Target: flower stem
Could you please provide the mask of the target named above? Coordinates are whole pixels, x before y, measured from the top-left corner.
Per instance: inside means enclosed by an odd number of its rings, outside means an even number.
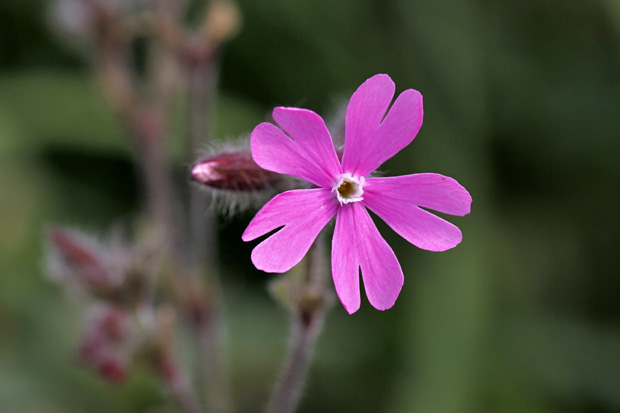
[[[207,143],[211,132],[211,115],[213,111],[214,96],[216,79],[216,65],[214,52],[208,52],[205,56],[199,50],[193,58],[188,58],[186,63],[189,80],[189,129],[188,158],[192,161],[199,149]],[[207,263],[212,269],[217,260],[217,246],[214,215],[208,212],[208,200],[204,193],[200,192],[197,187],[192,185],[190,195],[190,238],[192,261],[200,267],[204,267]]]
[[[163,351],[157,356],[155,367],[162,380],[181,411],[185,413],[201,413],[203,412],[188,383],[175,360],[169,352]]]
[[[295,411],[300,399],[316,342],[332,299],[331,295],[326,287],[327,270],[324,264],[324,236],[320,235],[312,247],[308,258],[307,273],[295,307],[291,310],[291,338],[287,358],[280,373],[279,378],[267,408],[268,413],[289,413]]]
[[[173,194],[171,175],[171,170],[165,147],[165,140],[163,136],[163,129],[161,115],[157,112],[138,113],[134,121],[133,129],[139,146],[139,152],[142,162],[142,169],[146,190],[147,206],[152,219],[161,237],[165,241],[167,248],[173,249],[178,246],[178,238],[174,224],[175,211],[171,200],[174,199]]]
[[[200,368],[198,375],[200,384],[204,389],[207,410],[221,412],[230,410],[228,391],[226,383],[221,335],[223,312],[221,308],[221,295],[219,281],[219,267],[217,245],[216,216],[208,210],[209,199],[195,186],[191,186],[189,198],[189,238],[191,259],[197,273],[206,275],[206,285],[205,302],[202,306],[202,316],[194,323],[196,351]],[[188,157],[193,158],[202,146],[206,143],[211,132],[214,97],[217,73],[217,55],[215,47],[200,48],[190,48],[184,62],[188,77],[189,121]]]
[[[267,411],[271,413],[286,413],[295,411],[299,401],[302,392],[316,340],[320,331],[324,316],[318,312],[301,312],[294,316],[291,323],[292,335],[288,358],[282,371],[281,376],[268,406]]]

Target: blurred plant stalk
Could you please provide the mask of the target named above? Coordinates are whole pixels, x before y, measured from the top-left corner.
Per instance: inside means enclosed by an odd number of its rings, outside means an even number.
[[[216,87],[219,50],[223,44],[237,33],[240,25],[240,14],[233,0],[211,0],[206,3],[197,21],[190,25],[184,21],[189,3],[182,0],[153,0],[146,2],[99,0],[58,0],[57,22],[81,42],[86,43],[103,94],[127,130],[136,152],[145,189],[146,231],[142,236],[149,249],[158,251],[157,267],[148,277],[150,294],[129,310],[131,314],[152,314],[146,318],[154,319],[158,311],[154,298],[154,290],[165,285],[180,308],[194,338],[198,367],[197,380],[204,391],[196,395],[190,385],[191,381],[172,355],[171,340],[150,339],[152,366],[182,410],[187,412],[212,411],[228,411],[230,407],[221,343],[221,300],[214,215],[206,213],[209,200],[192,187],[188,203],[183,207],[180,188],[174,186],[172,163],[168,151],[169,137],[173,135],[174,104],[179,92],[188,96],[188,130],[185,150],[188,162],[193,159],[199,147],[204,145],[211,134],[213,104]],[[64,263],[79,269],[91,293],[105,277],[95,271],[97,253],[82,245],[81,239],[57,230],[48,234],[50,244]],[[106,368],[111,378],[124,378],[128,366],[119,362],[116,369]],[[150,337],[158,337],[159,323],[153,322]],[[90,332],[90,336],[97,338],[102,335]],[[102,347],[97,341],[95,348]]]
[[[302,264],[271,284],[271,293],[275,300],[279,302],[289,311],[291,336],[289,340],[289,346],[288,353],[279,373],[277,382],[272,392],[266,411],[270,413],[286,413],[295,411],[299,403],[316,343],[324,322],[327,313],[334,301],[334,296],[329,287],[329,270],[325,260],[326,254],[326,235],[324,230],[314,243]]]
[[[126,130],[135,150],[145,190],[145,224],[135,243],[127,243],[114,234],[105,242],[79,232],[58,228],[48,230],[48,270],[56,280],[84,291],[92,301],[79,352],[80,360],[109,381],[120,383],[126,379],[136,361],[141,360],[159,378],[180,410],[187,413],[232,411],[223,341],[223,310],[215,214],[209,206],[220,194],[230,202],[229,212],[251,206],[260,206],[275,193],[302,186],[299,180],[263,170],[253,161],[248,145],[231,145],[192,164],[191,180],[201,185],[191,185],[185,200],[182,188],[176,187],[168,148],[173,131],[176,98],[180,95],[186,96],[187,129],[184,144],[186,161],[191,162],[207,143],[213,132],[214,106],[221,47],[239,31],[241,17],[233,0],[208,0],[195,24],[185,23],[190,3],[182,0],[119,1],[113,0],[58,0],[60,23],[64,22],[67,30],[88,44],[93,67],[104,95]],[[320,235],[304,263],[272,285],[273,297],[288,309],[291,322],[290,348],[267,408],[272,413],[294,412],[297,408],[316,341],[328,309],[333,301],[325,258],[325,237]],[[184,327],[191,333],[194,370],[187,373],[176,357],[179,330]]]

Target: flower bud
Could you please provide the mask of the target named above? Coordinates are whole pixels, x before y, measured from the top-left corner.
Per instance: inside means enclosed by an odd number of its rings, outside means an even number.
[[[102,377],[111,382],[116,383],[120,383],[124,382],[127,378],[129,371],[128,364],[123,360],[116,358],[111,357],[111,358],[104,360],[99,367],[99,372]]]
[[[248,192],[257,191],[274,186],[280,182],[282,178],[281,175],[260,168],[253,160],[251,154],[247,151],[230,151],[216,154],[202,159],[193,166],[191,172],[193,180],[211,188],[236,192]]]
[[[128,313],[119,307],[105,305],[92,307],[87,315],[84,335],[78,350],[79,359],[84,365],[94,368],[103,378],[117,383],[125,380],[129,371],[129,364],[128,359],[132,351],[132,342],[130,321]]]
[[[319,309],[324,308],[331,305],[333,301],[333,295],[328,291],[311,284],[305,276],[303,266],[297,266],[285,274],[273,279],[268,286],[268,290],[272,298],[281,305],[292,313],[299,314],[313,313]]]
[[[108,260],[104,248],[94,239],[83,234],[77,232],[59,228],[52,228],[46,233],[49,244],[48,255],[48,269],[51,277],[57,281],[63,281],[76,284],[99,293],[106,292],[115,287],[119,283],[114,278],[107,264]]]

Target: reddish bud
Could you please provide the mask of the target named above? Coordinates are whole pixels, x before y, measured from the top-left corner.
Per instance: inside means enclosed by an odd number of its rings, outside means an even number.
[[[80,361],[85,365],[94,368],[106,379],[116,383],[124,381],[128,374],[128,367],[127,357],[131,352],[130,322],[128,314],[120,308],[112,306],[98,306],[92,308],[87,318],[85,332],[78,350]]]
[[[57,228],[53,228],[47,233],[50,247],[50,264],[53,277],[60,280],[66,279],[77,282],[96,291],[107,291],[115,285],[106,264],[105,253],[95,240],[75,232]]]
[[[112,236],[104,242],[80,232],[59,228],[53,228],[47,232],[48,248],[46,266],[50,278],[66,287],[81,290],[105,301],[119,304],[130,305],[140,298],[144,291],[146,273],[144,269],[148,264],[148,254],[124,243],[117,237]]]
[[[114,383],[120,383],[125,381],[128,375],[128,368],[127,364],[119,359],[111,358],[104,361],[99,367],[99,372],[101,376],[110,381]]]
[[[95,327],[100,333],[103,336],[111,343],[119,343],[123,341],[127,338],[129,331],[129,322],[127,313],[116,307],[107,307],[99,316],[95,321]]]
[[[113,349],[108,347],[107,344],[93,337],[88,337],[90,338],[82,343],[78,350],[80,360],[84,365],[95,369],[100,375],[106,379],[116,383],[124,381],[128,374],[128,363],[121,358],[120,354],[116,354]]]
[[[253,160],[250,153],[246,151],[231,151],[216,154],[205,158],[196,163],[192,168],[192,180],[203,184],[212,188],[236,192],[256,191],[271,187],[277,184],[281,179],[281,175],[260,168]]]

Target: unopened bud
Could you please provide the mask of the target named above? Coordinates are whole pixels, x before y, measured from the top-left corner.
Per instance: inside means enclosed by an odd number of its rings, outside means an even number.
[[[90,341],[93,339],[98,342],[107,345],[117,346],[128,341],[131,333],[130,318],[126,310],[114,305],[98,305],[91,308],[87,316],[86,323],[86,341]]]
[[[60,228],[52,228],[47,233],[47,242],[46,269],[51,279],[68,288],[85,292],[104,301],[121,305],[130,305],[140,299],[145,290],[148,265],[145,252],[124,243],[113,236],[104,241],[77,231]]]
[[[131,342],[132,340],[129,316],[123,309],[113,306],[96,306],[91,309],[87,317],[84,334],[78,352],[80,360],[84,365],[94,368],[104,378],[113,382],[123,382],[128,375],[129,365],[128,359],[132,350]]]
[[[48,232],[49,249],[48,260],[50,274],[55,280],[72,282],[97,292],[106,292],[117,284],[111,275],[106,263],[107,261],[104,250],[95,239],[74,231],[52,227]]]
[[[250,153],[246,151],[231,151],[219,153],[205,158],[196,163],[192,168],[192,179],[209,187],[217,189],[238,192],[244,192],[257,191],[274,186],[280,182],[282,176],[273,172],[265,170],[259,167],[253,159]]]
[[[101,332],[99,333],[112,343],[120,343],[126,340],[129,334],[129,322],[127,313],[123,310],[117,307],[106,307],[106,311],[101,314],[96,321],[97,326],[95,327]]]
[[[120,359],[112,357],[104,361],[99,367],[99,372],[103,378],[111,382],[116,383],[120,383],[124,382],[127,378],[128,374],[128,367],[127,363]]]
[[[275,278],[269,283],[269,292],[273,299],[292,313],[305,317],[331,305],[334,298],[331,292],[321,287],[312,284],[307,278],[306,270],[307,266],[303,263],[295,267],[285,274]]]

